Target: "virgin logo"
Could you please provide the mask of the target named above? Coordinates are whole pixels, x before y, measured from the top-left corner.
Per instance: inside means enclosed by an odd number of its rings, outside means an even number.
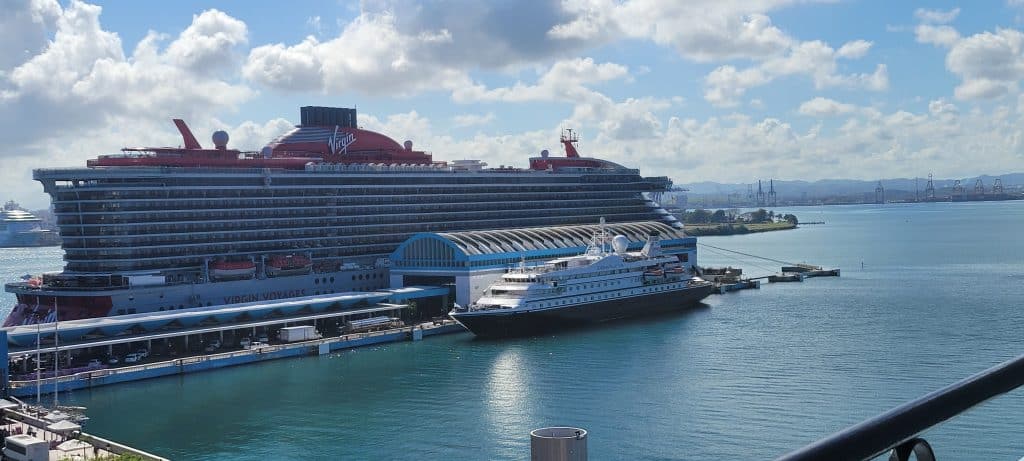
[[[333,134],[327,141],[333,155],[336,155],[346,151],[347,147],[355,141],[355,136],[350,133],[339,133],[339,127],[336,126]]]

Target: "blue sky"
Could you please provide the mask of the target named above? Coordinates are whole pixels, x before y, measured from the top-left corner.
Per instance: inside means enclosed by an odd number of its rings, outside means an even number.
[[[908,177],[928,175],[951,178],[1024,171],[1024,105],[1018,81],[1024,77],[1024,1],[960,3],[774,0],[661,2],[653,0],[580,0],[505,2],[369,0],[360,3],[327,1],[283,5],[279,2],[58,2],[54,0],[16,0],[0,20],[0,91],[0,127],[9,147],[0,153],[0,179],[12,185],[10,195],[30,207],[45,207],[46,197],[31,179],[31,168],[82,165],[85,159],[129,145],[179,145],[170,117],[185,117],[202,142],[214,129],[227,129],[235,146],[255,150],[296,122],[299,105],[358,106],[362,125],[433,152],[436,160],[479,158],[493,165],[526,165],[526,158],[542,149],[556,149],[559,129],[571,127],[581,132],[583,152],[672,177],[677,182],[751,182],[761,178],[798,179]]]

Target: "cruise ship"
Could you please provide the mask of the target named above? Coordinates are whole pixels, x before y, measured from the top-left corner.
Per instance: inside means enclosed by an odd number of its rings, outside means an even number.
[[[22,209],[13,201],[8,201],[0,211],[0,247],[22,247],[55,246],[61,244],[58,234],[51,230],[43,229],[41,219]]]
[[[85,167],[34,170],[33,175],[51,198],[66,261],[63,271],[4,286],[18,298],[5,326],[64,320],[194,308],[203,306],[385,288],[388,284],[388,255],[403,241],[417,233],[583,224],[606,216],[609,222],[660,221],[681,229],[681,224],[656,203],[657,195],[671,187],[667,177],[643,177],[638,170],[578,153],[576,136],[569,131],[560,138],[566,155],[550,155],[546,150],[528,160],[528,168],[490,167],[478,160],[437,161],[408,141],[401,144],[383,134],[358,128],[356,109],[309,106],[300,108],[301,124],[254,153],[228,148],[229,136],[221,130],[212,134],[213,148],[203,148],[183,120],[174,120],[184,143],[181,147],[133,148],[88,160]]]
[[[640,252],[627,252],[628,238],[618,235],[611,240],[614,251],[608,252],[603,227],[584,254],[552,260],[540,265],[526,267],[524,262],[520,268],[502,275],[501,280],[488,287],[483,297],[466,307],[457,307],[449,315],[477,336],[490,338],[528,335],[599,322],[672,311],[695,305],[714,291],[714,285],[688,272],[676,256],[661,253],[658,235],[651,235]]]

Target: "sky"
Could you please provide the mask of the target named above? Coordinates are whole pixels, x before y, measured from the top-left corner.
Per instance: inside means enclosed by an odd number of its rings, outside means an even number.
[[[215,129],[227,130],[233,147],[255,151],[297,123],[300,105],[357,107],[360,125],[432,153],[436,160],[480,159],[491,165],[522,166],[544,148],[557,153],[560,130],[571,127],[580,134],[579,151],[684,183],[707,181],[749,183],[761,179],[867,179],[927,176],[954,178],[1024,171],[1024,0],[962,2],[901,2],[838,0],[711,0],[413,1],[395,0],[279,2],[176,2],[0,0],[0,177],[5,195],[32,210],[48,206],[48,198],[31,178],[33,168],[83,166],[85,160],[129,146],[176,146],[182,143],[170,119],[185,118],[202,144]]]

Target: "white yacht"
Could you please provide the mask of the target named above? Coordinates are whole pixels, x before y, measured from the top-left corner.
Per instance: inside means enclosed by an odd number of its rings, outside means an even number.
[[[616,235],[611,241],[612,251],[607,251],[603,226],[585,253],[577,256],[552,260],[539,266],[527,267],[523,264],[503,275],[500,281],[489,286],[484,295],[473,304],[453,310],[450,316],[476,335],[482,337],[520,336],[589,323],[670,311],[694,305],[713,292],[713,284],[689,273],[676,256],[664,254],[660,251],[658,235],[651,235],[640,252],[627,252],[628,238]]]

